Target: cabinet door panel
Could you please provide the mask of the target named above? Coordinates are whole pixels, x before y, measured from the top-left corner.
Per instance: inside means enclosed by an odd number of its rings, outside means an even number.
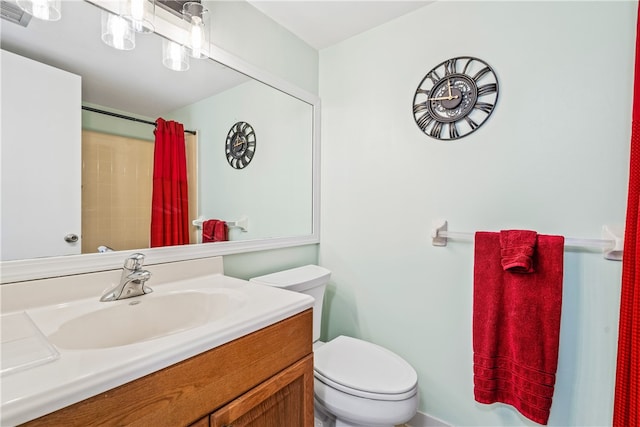
[[[189,425],[188,427],[210,427],[210,425],[209,416],[206,416],[195,422]]]
[[[313,427],[313,356],[309,355],[295,364],[276,375],[219,410],[212,414],[210,422],[210,427],[300,427]]]

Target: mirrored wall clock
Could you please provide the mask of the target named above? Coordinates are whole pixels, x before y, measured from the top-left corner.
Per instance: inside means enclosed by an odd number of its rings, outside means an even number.
[[[455,57],[442,62],[429,71],[420,83],[415,93],[413,101],[413,112],[415,121],[422,132],[433,138],[441,140],[455,140],[469,135],[485,123],[494,110],[498,97],[498,91],[499,87],[497,77],[492,68],[485,61],[472,57]]]
[[[250,124],[246,122],[241,121],[234,124],[229,131],[226,139],[225,148],[226,157],[229,164],[236,169],[243,169],[251,162],[255,154],[256,148],[256,135],[254,130]]]

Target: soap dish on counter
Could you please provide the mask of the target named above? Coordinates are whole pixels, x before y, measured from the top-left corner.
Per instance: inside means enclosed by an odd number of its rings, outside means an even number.
[[[54,361],[60,357],[59,352],[51,345],[26,312],[19,312],[3,315],[0,317],[1,333],[1,339],[0,376],[6,375],[27,369],[39,365]]]

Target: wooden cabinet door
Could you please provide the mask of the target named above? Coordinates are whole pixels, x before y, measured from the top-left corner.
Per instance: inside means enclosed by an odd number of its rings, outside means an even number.
[[[210,420],[210,427],[312,427],[314,423],[313,400],[313,355],[308,356],[251,390],[212,414]]]
[[[206,416],[195,422],[189,425],[188,427],[210,427],[210,417],[208,416]]]

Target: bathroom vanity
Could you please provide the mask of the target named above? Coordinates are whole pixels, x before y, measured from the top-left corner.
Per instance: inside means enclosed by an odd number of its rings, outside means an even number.
[[[49,345],[57,355],[49,360],[7,371],[5,356],[13,344],[3,345],[2,405],[0,411],[2,425],[71,425],[210,426],[246,425],[257,419],[266,425],[313,426],[312,297],[223,276],[221,257],[149,266],[153,293],[112,302],[99,302],[100,295],[117,281],[120,274],[119,270],[4,285],[0,286],[3,317],[16,314],[30,319],[45,345]],[[3,321],[3,341],[8,334]]]
[[[113,425],[166,426],[241,426],[258,417],[264,425],[313,426],[313,362],[311,348],[311,309],[275,324],[189,359],[27,423],[24,426],[49,426],[53,425],[82,426],[101,424]]]

